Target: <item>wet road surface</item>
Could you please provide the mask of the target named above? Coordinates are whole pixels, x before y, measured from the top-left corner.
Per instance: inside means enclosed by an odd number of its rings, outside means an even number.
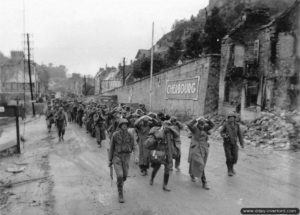
[[[91,214],[125,214],[148,215],[160,214],[164,215],[199,214],[239,214],[242,207],[300,207],[300,175],[299,171],[300,163],[300,153],[288,151],[267,151],[249,146],[240,151],[238,164],[236,167],[237,175],[233,177],[228,177],[226,171],[225,158],[222,144],[219,139],[210,139],[210,152],[206,170],[207,181],[212,190],[207,191],[203,189],[201,182],[191,183],[188,173],[187,157],[189,144],[189,139],[182,134],[182,159],[181,172],[173,171],[170,178],[169,187],[173,190],[169,193],[163,192],[162,187],[163,167],[158,173],[153,186],[149,186],[149,176],[140,176],[138,168],[132,163],[129,172],[130,176],[126,182],[124,188],[125,204],[119,204],[117,200],[117,188],[114,180],[111,185],[107,157],[108,140],[102,148],[98,147],[94,138],[87,134],[84,128],[80,128],[75,124],[69,124],[66,131],[65,142],[59,143],[55,130],[49,135],[46,131],[44,119],[40,119],[34,123],[30,123],[27,127],[35,128],[35,140],[25,151],[23,156],[35,150],[37,152],[42,149],[43,153],[48,154],[45,158],[47,164],[44,173],[53,176],[49,180],[45,189],[46,200],[49,204],[41,210],[46,214],[68,214],[72,215]],[[39,214],[27,209],[28,213],[13,213],[16,214]],[[10,206],[18,207],[18,203]],[[29,204],[21,207],[31,207]],[[36,186],[35,190],[40,188]]]

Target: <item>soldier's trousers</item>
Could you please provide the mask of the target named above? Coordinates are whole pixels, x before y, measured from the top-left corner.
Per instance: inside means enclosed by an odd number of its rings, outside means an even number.
[[[237,144],[225,143],[223,144],[226,158],[226,162],[227,166],[229,165],[233,165],[237,163],[238,157],[238,146]]]
[[[124,153],[122,154],[118,154],[118,156],[114,156],[113,160],[114,168],[116,173],[117,179],[117,185],[119,186],[123,186],[124,181],[127,179],[129,168],[130,156],[132,155],[129,153]]]
[[[169,175],[170,169],[170,165],[168,164],[152,163],[151,167],[153,168],[153,177],[154,175],[153,179],[154,178],[161,166],[162,165],[164,165],[164,173],[165,175]]]
[[[59,126],[57,127],[58,131],[58,135],[59,137],[63,137],[65,133],[65,127],[63,126]]]

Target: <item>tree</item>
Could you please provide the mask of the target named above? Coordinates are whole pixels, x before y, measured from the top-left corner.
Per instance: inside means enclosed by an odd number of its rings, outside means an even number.
[[[173,65],[177,62],[180,57],[182,53],[182,48],[183,50],[181,39],[179,39],[174,42],[174,43],[170,48],[169,46],[167,57],[167,62],[168,66],[172,66]]]
[[[183,19],[180,20],[175,20],[175,21],[172,26],[172,30],[179,29],[180,28],[184,28],[185,24],[186,26],[187,20]]]
[[[221,47],[221,43],[222,39],[226,34],[227,30],[224,23],[219,15],[219,10],[217,7],[213,7],[211,15],[208,18],[205,25],[205,31],[206,35],[204,44],[207,49],[208,53],[220,53]]]
[[[143,58],[138,60],[134,62],[133,69],[133,74],[135,78],[142,78],[150,75],[151,59],[150,57],[146,57],[148,58]],[[158,73],[161,69],[165,68],[166,64],[162,58],[157,54],[154,55],[153,64],[153,74]]]
[[[95,91],[95,87],[90,84],[91,83],[86,83],[86,84],[84,83],[82,87],[82,94],[87,96],[90,95],[94,95]]]
[[[184,53],[185,57],[190,58],[197,58],[202,52],[203,46],[201,40],[201,34],[198,32],[193,32],[190,37],[186,40],[186,46],[185,51]]]

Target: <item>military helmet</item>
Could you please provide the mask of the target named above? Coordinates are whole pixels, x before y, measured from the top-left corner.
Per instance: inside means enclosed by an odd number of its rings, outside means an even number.
[[[156,114],[152,112],[151,112],[146,115],[152,118],[157,118],[157,114]]]
[[[121,127],[122,124],[127,124],[127,127],[129,123],[127,119],[121,118],[119,121],[119,125],[117,126]]]
[[[228,118],[232,117],[237,118],[236,114],[233,112],[232,112],[228,114],[227,117]]]

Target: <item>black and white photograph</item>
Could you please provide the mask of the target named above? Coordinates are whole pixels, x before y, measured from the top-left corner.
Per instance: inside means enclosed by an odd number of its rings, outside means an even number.
[[[0,215],[246,215],[292,215],[300,213],[300,0],[61,0],[0,0]]]

